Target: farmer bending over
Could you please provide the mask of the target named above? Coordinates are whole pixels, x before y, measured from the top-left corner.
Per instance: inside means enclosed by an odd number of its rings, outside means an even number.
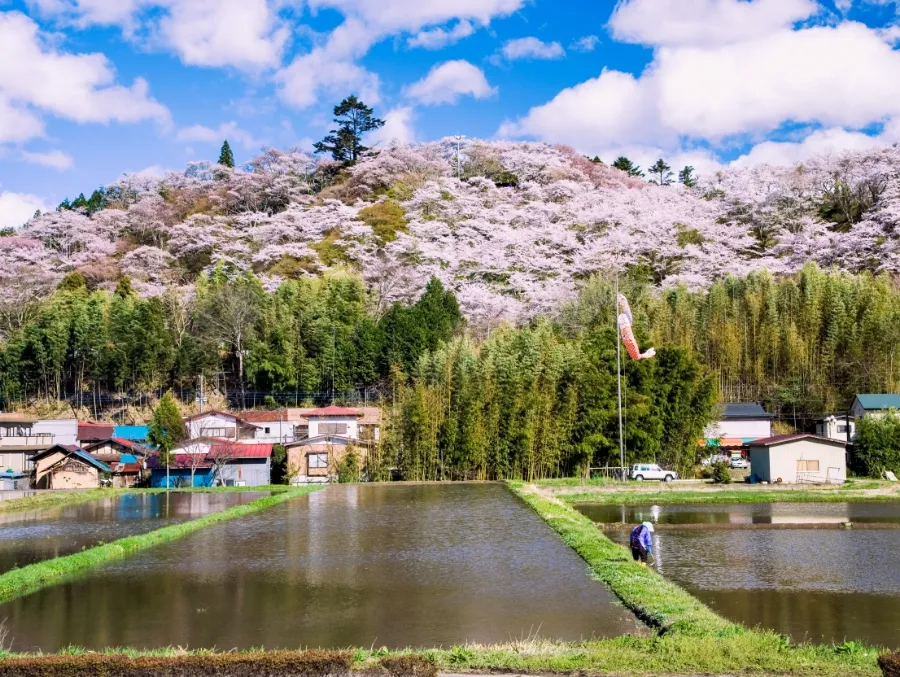
[[[652,540],[651,535],[654,531],[653,523],[648,522],[643,522],[632,530],[630,537],[630,545],[634,561],[640,561],[641,566],[646,566],[649,555],[652,554]]]

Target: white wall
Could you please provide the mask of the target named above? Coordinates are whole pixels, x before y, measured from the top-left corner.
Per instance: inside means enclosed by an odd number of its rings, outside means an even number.
[[[750,419],[748,420],[723,420],[709,427],[706,431],[706,437],[711,439],[718,438],[748,438],[761,439],[773,436],[771,428],[772,424],[771,419]]]
[[[855,423],[852,419],[848,422],[843,417],[839,418],[832,417],[816,423],[816,433],[817,435],[838,441],[847,442],[848,438],[846,428],[849,424],[850,440],[855,439]]]
[[[253,422],[250,424],[256,428],[255,438],[252,440],[243,440],[247,442],[271,443],[274,444],[290,442],[294,441],[294,423],[289,420],[277,421]]]
[[[347,432],[341,435],[353,439],[358,439],[358,417],[354,416],[348,416],[344,417],[336,416],[330,416],[328,417],[309,417],[309,437],[314,437],[325,434],[340,434],[338,433],[326,433],[320,431],[323,424],[345,424],[347,427]]]
[[[232,418],[217,414],[211,414],[209,415],[194,419],[188,422],[188,427],[189,437],[193,438],[205,436],[224,437],[221,433],[221,429],[226,429],[228,437],[232,439],[235,437],[235,430],[237,427],[237,422]]]
[[[762,481],[774,482],[780,477],[783,483],[797,483],[798,472],[802,472],[805,479],[820,482],[846,479],[846,455],[843,447],[806,438],[769,447],[750,446],[750,455],[751,471]],[[802,461],[819,460],[819,472],[797,471],[798,463]]]
[[[54,436],[53,443],[63,445],[77,445],[77,431],[78,423],[76,419],[63,419],[61,420],[42,420],[35,422],[32,429],[35,434],[51,434]]]

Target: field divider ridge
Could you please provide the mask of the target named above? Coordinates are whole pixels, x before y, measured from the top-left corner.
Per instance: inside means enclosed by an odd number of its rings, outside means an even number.
[[[167,526],[145,533],[126,537],[107,543],[94,546],[80,552],[35,563],[0,574],[0,604],[65,581],[103,563],[124,558],[160,544],[177,540],[207,527],[268,509],[293,498],[310,493],[320,488],[316,486],[294,489],[258,499],[250,503],[235,506],[181,523]]]

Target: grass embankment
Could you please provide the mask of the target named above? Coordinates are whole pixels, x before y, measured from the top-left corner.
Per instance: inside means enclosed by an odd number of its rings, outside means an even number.
[[[295,497],[314,491],[319,487],[302,487],[280,492],[272,496],[264,497],[250,503],[236,506],[182,523],[165,527],[142,534],[126,537],[107,544],[99,545],[74,554],[40,562],[6,572],[0,576],[0,604],[33,592],[45,587],[59,583],[88,569],[109,561],[122,558],[156,545],[178,539],[211,525],[252,514],[271,507]]]
[[[14,499],[0,501],[0,513],[24,512],[70,506],[98,500],[126,495],[163,493],[167,490],[163,488],[99,488],[84,490],[43,490],[37,495]],[[171,488],[169,493],[220,493],[243,492],[269,492],[274,493],[290,491],[294,488],[286,485],[264,485],[249,487],[213,487]]]
[[[822,502],[826,503],[854,501],[877,502],[900,501],[900,486],[888,482],[866,481],[849,482],[840,486],[826,485],[814,487],[785,485],[767,486],[745,484],[719,485],[705,483],[689,484],[617,482],[608,480],[592,480],[583,484],[576,480],[547,480],[534,483],[542,493],[570,503],[625,504],[726,503],[791,503]]]

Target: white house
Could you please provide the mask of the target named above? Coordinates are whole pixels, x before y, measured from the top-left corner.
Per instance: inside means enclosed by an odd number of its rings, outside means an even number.
[[[33,432],[37,435],[48,434],[53,437],[53,443],[66,446],[78,444],[78,423],[77,419],[60,419],[58,420],[40,420],[35,422],[32,428]]]
[[[16,472],[29,472],[32,467],[32,458],[35,453],[45,451],[54,446],[54,434],[47,432],[35,432],[34,427],[38,421],[35,417],[12,413],[2,413],[0,419],[0,470],[11,469]]]
[[[239,416],[228,412],[211,410],[186,418],[185,423],[189,439],[206,438],[216,438],[250,444],[263,443],[282,444],[295,440],[294,423],[288,419],[288,411],[248,411]]]
[[[759,403],[730,403],[725,405],[724,413],[719,421],[707,427],[705,431],[705,437],[709,439],[717,439],[740,440],[744,445],[756,439],[771,438],[773,415],[766,412]]]
[[[322,408],[288,408],[288,417],[294,426],[295,437],[298,441],[326,434],[337,434],[352,439],[373,442],[380,441],[381,408],[377,407],[366,407],[345,408],[333,406]],[[345,432],[328,432],[333,430]]]
[[[851,413],[856,419],[860,419],[867,415],[883,415],[887,410],[896,409],[900,410],[900,394],[858,394],[855,399],[851,407]]]
[[[816,435],[827,438],[847,443],[854,440],[856,432],[854,419],[847,415],[836,416],[832,415],[816,421]]]
[[[790,434],[756,440],[749,445],[750,463],[753,474],[759,481],[777,483],[841,483],[846,480],[846,446],[844,442],[810,434]]]

